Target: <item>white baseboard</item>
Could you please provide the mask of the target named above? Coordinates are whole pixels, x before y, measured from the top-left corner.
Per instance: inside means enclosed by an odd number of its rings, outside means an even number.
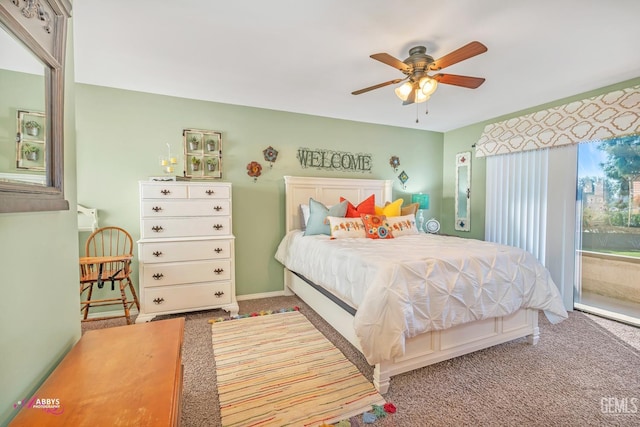
[[[265,298],[276,297],[281,296],[285,296],[285,295],[284,291],[276,291],[272,292],[269,292],[252,294],[236,296],[238,301],[251,300]]]
[[[100,312],[91,312],[87,315],[88,319],[103,317],[120,316],[124,316],[124,311],[125,310],[122,309],[118,310],[112,310]],[[132,308],[131,310],[130,308],[130,315],[137,315],[138,313],[137,309]],[[82,315],[81,313],[81,317],[82,319]]]
[[[258,299],[274,297],[285,296],[284,291],[273,291],[275,292],[270,292],[250,294],[237,296],[237,300],[241,301]],[[101,312],[90,312],[87,318],[92,318],[112,316],[118,316],[123,315],[123,310],[122,309],[118,310],[113,310]],[[135,308],[130,310],[131,315],[138,314],[138,312]]]

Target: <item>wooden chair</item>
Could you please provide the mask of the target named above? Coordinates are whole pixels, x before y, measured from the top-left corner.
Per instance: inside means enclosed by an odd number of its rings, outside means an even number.
[[[128,325],[132,323],[130,316],[130,310],[135,305],[139,312],[140,307],[137,295],[130,277],[131,271],[131,263],[133,256],[133,239],[127,231],[119,227],[111,226],[97,229],[88,237],[85,247],[85,257],[80,257],[80,291],[82,322],[125,317]],[[111,306],[109,305],[122,305],[125,314],[117,316],[108,316],[87,318],[91,307]],[[114,291],[116,281],[119,286],[120,296],[112,298],[92,299],[95,285],[102,289],[105,283],[111,283],[111,290]],[[132,300],[127,295],[126,289],[129,288]],[[86,299],[83,297],[86,291]]]

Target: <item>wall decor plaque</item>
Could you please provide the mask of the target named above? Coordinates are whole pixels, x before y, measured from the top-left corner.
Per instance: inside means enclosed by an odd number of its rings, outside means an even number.
[[[217,179],[222,178],[222,137],[221,132],[197,129],[183,129],[184,158],[184,176],[188,178],[211,179]]]

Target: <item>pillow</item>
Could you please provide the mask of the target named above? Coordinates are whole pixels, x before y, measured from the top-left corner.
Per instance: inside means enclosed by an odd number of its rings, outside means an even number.
[[[386,218],[384,215],[375,215],[363,214],[361,216],[365,229],[365,235],[367,238],[378,239],[390,239],[394,238],[392,231]]]
[[[404,216],[409,215],[411,214],[416,215],[419,208],[419,203],[411,203],[405,207],[401,207],[401,214],[399,215]]]
[[[366,199],[361,202],[358,206],[354,206],[351,202],[348,202],[347,211],[345,217],[356,218],[360,218],[361,214],[375,214],[375,196],[372,194]],[[342,197],[339,197],[341,202],[347,200]]]
[[[309,199],[309,217],[304,234],[305,236],[323,234],[330,235],[329,222],[326,220],[327,216],[344,217],[347,207],[347,201],[342,202],[329,208],[328,208],[323,204],[311,198]]]
[[[392,232],[394,237],[397,237],[405,235],[419,234],[420,233],[417,227],[414,214],[407,215],[387,218],[387,221]]]
[[[304,230],[306,229],[306,226],[308,222],[309,216],[309,205],[305,204],[301,204],[300,207],[302,224],[301,225],[301,229]]]
[[[330,226],[331,239],[350,238],[366,238],[364,224],[360,218],[327,216]]]
[[[375,215],[383,215],[388,217],[395,216],[401,216],[401,206],[403,202],[403,199],[398,199],[390,203],[386,204],[385,207],[375,206]]]

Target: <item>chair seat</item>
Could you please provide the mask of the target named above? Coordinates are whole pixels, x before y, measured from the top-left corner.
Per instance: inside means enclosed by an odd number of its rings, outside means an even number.
[[[126,317],[127,324],[131,324],[130,310],[134,307],[140,310],[139,302],[130,276],[131,272],[130,266],[133,255],[133,241],[131,235],[122,228],[113,227],[103,227],[93,232],[89,237],[85,246],[86,257],[80,257],[80,295],[81,301],[80,305],[83,322],[118,317]],[[109,305],[119,305],[123,310],[123,314],[118,316],[89,317],[89,309]],[[111,292],[115,291],[115,284],[117,283],[119,296],[113,298],[108,295],[109,289],[101,289],[105,283],[111,283]],[[101,290],[94,296],[94,285]],[[127,295],[127,290],[131,295],[131,300]]]
[[[102,281],[105,282],[125,280],[130,274],[125,273],[123,269],[111,270],[113,269],[107,269],[102,272]],[[98,282],[98,271],[90,271],[80,276],[80,283]]]

